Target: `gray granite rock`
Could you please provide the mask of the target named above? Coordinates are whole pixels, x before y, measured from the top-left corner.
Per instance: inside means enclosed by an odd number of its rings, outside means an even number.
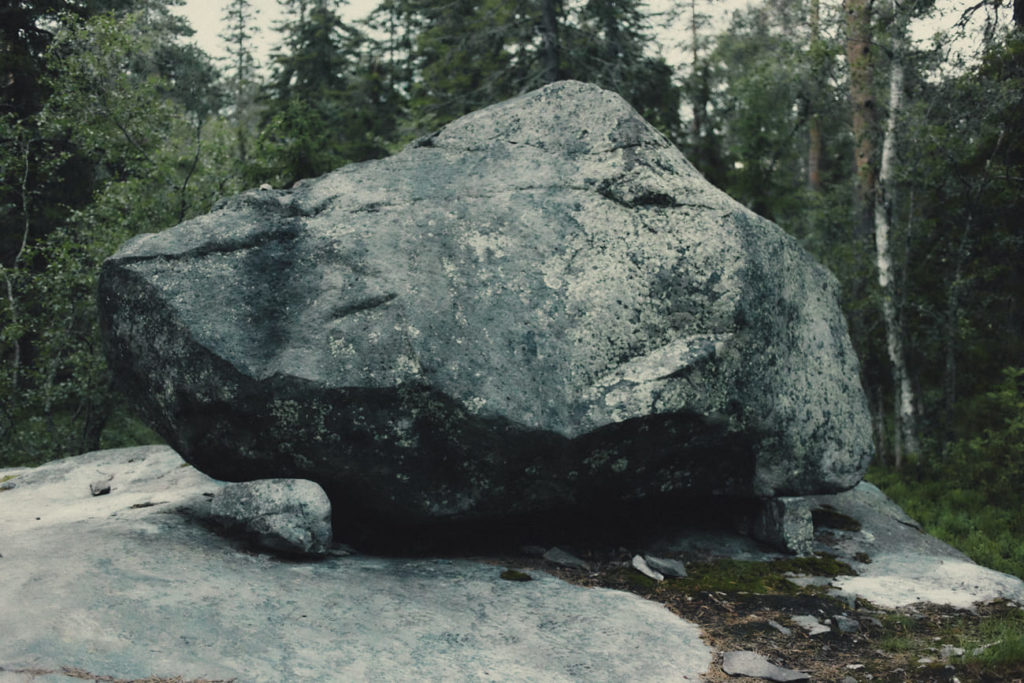
[[[649,566],[644,557],[640,555],[634,555],[631,561],[632,567],[645,576],[659,582],[664,581],[665,576],[656,570]]]
[[[798,555],[808,555],[812,553],[814,541],[814,529],[811,509],[807,500],[800,497],[781,497],[765,500],[753,524],[753,533],[754,537]]]
[[[495,565],[464,560],[387,558],[360,556],[299,561],[251,551],[214,533],[202,519],[210,505],[204,494],[217,492],[223,486],[190,467],[165,446],[90,453],[21,473],[18,488],[0,494],[3,553],[0,592],[0,680],[231,680],[248,683],[277,683],[281,681],[460,681],[483,680],[551,682],[702,679],[713,658],[697,627],[662,606],[624,592],[571,585],[541,571],[523,584],[502,580]],[[115,474],[118,487],[99,499],[81,495],[100,470]],[[74,678],[63,677],[64,667],[77,671]],[[163,505],[134,507],[158,499]]]
[[[860,629],[860,623],[856,620],[848,616],[841,614],[832,616],[832,620],[839,632],[849,634],[858,632]]]
[[[811,680],[809,675],[798,671],[783,668],[773,664],[762,655],[749,651],[731,651],[723,654],[722,670],[732,676],[744,676],[780,682],[801,681]]]
[[[820,635],[831,632],[830,627],[822,623],[815,617],[811,615],[797,615],[790,618],[794,623],[803,629],[811,636]]]
[[[872,452],[871,427],[855,358],[837,300],[837,281],[776,225],[753,214],[709,184],[671,144],[617,95],[583,83],[561,82],[463,117],[391,158],[351,165],[288,190],[253,191],[221,202],[213,212],[160,233],[134,237],[103,265],[99,288],[100,319],[111,368],[144,417],[190,464],[219,479],[306,478],[320,482],[338,507],[364,518],[403,524],[502,518],[673,496],[719,495],[773,497],[844,490],[859,482]]]
[[[93,482],[89,484],[90,493],[93,497],[97,496],[109,494],[111,490],[110,478],[105,478]]]
[[[768,620],[768,625],[783,635],[788,637],[792,635],[792,629],[786,627],[774,620]]]
[[[648,566],[652,569],[657,571],[669,578],[685,578],[687,575],[685,564],[679,560],[659,557],[654,555],[647,554],[642,557]]]
[[[331,504],[323,489],[315,482],[298,479],[268,479],[229,484],[219,491],[211,503],[210,516],[225,526],[243,531],[253,537],[260,546],[277,552],[308,554],[320,554],[328,551],[332,538]]]
[[[574,555],[558,547],[552,547],[542,555],[543,559],[553,564],[567,568],[586,570],[591,569],[588,563]]]

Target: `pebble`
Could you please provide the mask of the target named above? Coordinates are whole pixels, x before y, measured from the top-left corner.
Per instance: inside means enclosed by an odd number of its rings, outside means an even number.
[[[577,557],[557,547],[553,547],[543,554],[543,559],[562,567],[586,570],[590,570],[589,564]]]
[[[651,569],[661,573],[666,577],[675,578],[684,578],[688,576],[683,562],[675,559],[662,558],[651,555],[644,555],[643,558]]]
[[[860,625],[858,621],[845,615],[839,614],[841,615],[834,615],[832,619],[838,629],[842,633],[850,634],[858,632],[860,629]]]
[[[90,490],[92,497],[109,494],[111,490],[111,486],[108,480],[99,480],[90,484]]]
[[[664,575],[650,567],[643,556],[639,555],[635,555],[632,559],[631,563],[634,568],[642,574],[656,581],[660,582],[665,579]]]
[[[731,676],[747,676],[785,683],[791,681],[805,681],[811,679],[808,674],[774,665],[762,655],[749,651],[725,652],[723,656],[722,671]]]
[[[810,615],[791,616],[791,621],[807,631],[810,636],[820,635],[831,631],[830,627],[819,622],[818,619]]]

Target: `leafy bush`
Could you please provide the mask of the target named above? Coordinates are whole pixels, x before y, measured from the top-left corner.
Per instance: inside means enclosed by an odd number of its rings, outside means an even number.
[[[927,531],[961,550],[980,564],[1024,578],[1024,368],[1008,368],[994,390],[985,394],[991,427],[984,429],[980,435],[954,442],[946,455],[920,460],[901,472],[873,469],[868,477],[922,524]]]

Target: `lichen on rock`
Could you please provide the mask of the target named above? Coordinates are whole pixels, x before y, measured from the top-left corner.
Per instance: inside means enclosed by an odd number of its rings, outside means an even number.
[[[670,143],[618,96],[591,85],[564,81],[463,117],[387,159],[351,165],[288,190],[251,192],[223,201],[213,212],[160,233],[135,237],[104,264],[98,297],[110,365],[146,419],[190,464],[222,480],[299,476],[321,483],[336,506],[358,516],[401,524],[499,518],[660,498],[717,495],[756,497],[795,496],[844,490],[859,482],[872,452],[870,425],[857,365],[837,299],[837,281],[777,226],[753,214],[710,185]]]

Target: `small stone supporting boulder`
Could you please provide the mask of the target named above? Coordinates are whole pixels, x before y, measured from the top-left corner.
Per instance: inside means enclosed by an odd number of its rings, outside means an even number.
[[[218,492],[211,503],[210,515],[213,519],[227,528],[240,531],[252,537],[259,546],[276,552],[300,554],[323,554],[328,550],[332,539],[331,504],[326,494],[320,486],[313,481],[294,479],[270,479],[228,484]]]
[[[222,202],[213,212],[163,232],[135,237],[104,264],[98,289],[101,320],[110,366],[147,421],[191,464],[222,480],[299,476],[322,484],[335,506],[364,519],[408,525],[537,515],[557,509],[606,509],[619,503],[715,495],[763,498],[843,491],[859,482],[872,452],[870,423],[855,357],[837,301],[837,281],[790,237],[711,186],[670,143],[618,96],[591,85],[564,81],[461,118],[388,159],[351,165],[288,190],[252,191]]]

